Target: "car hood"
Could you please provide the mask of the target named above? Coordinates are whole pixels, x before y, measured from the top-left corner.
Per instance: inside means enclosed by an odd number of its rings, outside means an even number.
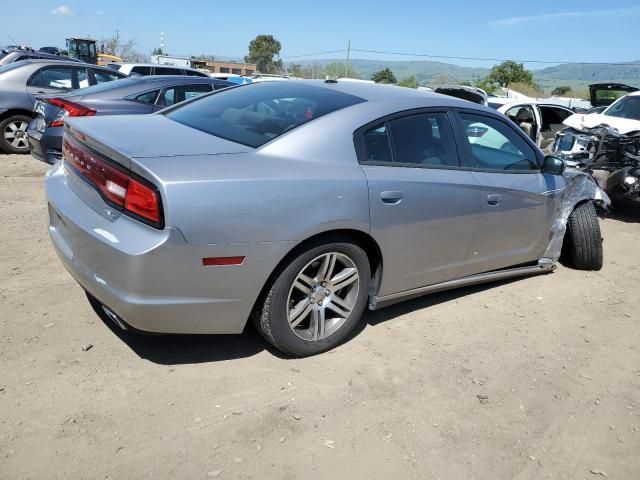
[[[226,140],[178,123],[169,119],[163,115],[115,115],[98,117],[72,118],[65,119],[65,124],[90,138],[90,144],[96,146],[101,151],[111,150],[116,152],[122,156],[130,158],[153,158],[200,155],[212,155],[248,152],[249,147]]]
[[[640,121],[618,117],[616,117],[600,114],[575,114],[568,117],[563,123],[568,126],[580,131],[592,129],[604,124],[616,129],[619,133],[624,134],[640,130]]]

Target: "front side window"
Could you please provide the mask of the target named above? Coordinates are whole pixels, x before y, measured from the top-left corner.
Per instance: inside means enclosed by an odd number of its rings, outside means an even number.
[[[256,148],[297,127],[330,113],[366,101],[361,98],[327,88],[289,82],[265,82],[227,89],[171,110],[164,114],[170,119],[196,129],[237,143]]]
[[[211,85],[207,84],[198,84],[194,85],[189,85],[170,87],[166,88],[163,94],[158,101],[158,105],[165,106],[170,106],[180,102],[194,98],[205,93],[208,93],[212,91]]]
[[[97,84],[109,82],[122,78],[124,78],[114,73],[111,73],[107,71],[103,70],[93,70],[94,76]]]
[[[37,72],[29,81],[29,86],[36,87],[56,89],[69,89],[73,88],[72,75],[72,69],[69,67],[46,67]]]
[[[460,117],[465,138],[471,153],[471,167],[475,168],[504,171],[509,170],[539,170],[536,158],[535,152],[522,137],[506,124],[496,119],[485,116],[465,113],[461,113]]]

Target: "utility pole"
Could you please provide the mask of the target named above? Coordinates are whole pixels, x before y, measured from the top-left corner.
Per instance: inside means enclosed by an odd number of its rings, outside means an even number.
[[[348,44],[347,53],[345,67],[345,78],[348,78],[349,76],[349,67],[350,55],[351,43],[349,39]]]

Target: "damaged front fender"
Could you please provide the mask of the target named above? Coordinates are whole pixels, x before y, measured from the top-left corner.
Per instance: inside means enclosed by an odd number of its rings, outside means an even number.
[[[553,265],[560,257],[567,227],[567,223],[570,215],[577,205],[586,201],[593,201],[602,208],[607,209],[611,203],[607,194],[603,191],[589,174],[578,170],[568,169],[564,174],[566,186],[565,192],[560,207],[557,212],[551,229],[549,244],[539,263],[543,265]]]

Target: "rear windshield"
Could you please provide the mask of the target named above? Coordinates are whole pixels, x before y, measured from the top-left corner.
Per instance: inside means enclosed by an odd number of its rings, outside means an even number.
[[[165,115],[172,120],[207,133],[238,143],[255,148],[260,146],[296,127],[327,114],[366,101],[361,98],[326,88],[300,84],[294,82],[263,82],[222,90],[218,93],[204,97],[169,111]]]

